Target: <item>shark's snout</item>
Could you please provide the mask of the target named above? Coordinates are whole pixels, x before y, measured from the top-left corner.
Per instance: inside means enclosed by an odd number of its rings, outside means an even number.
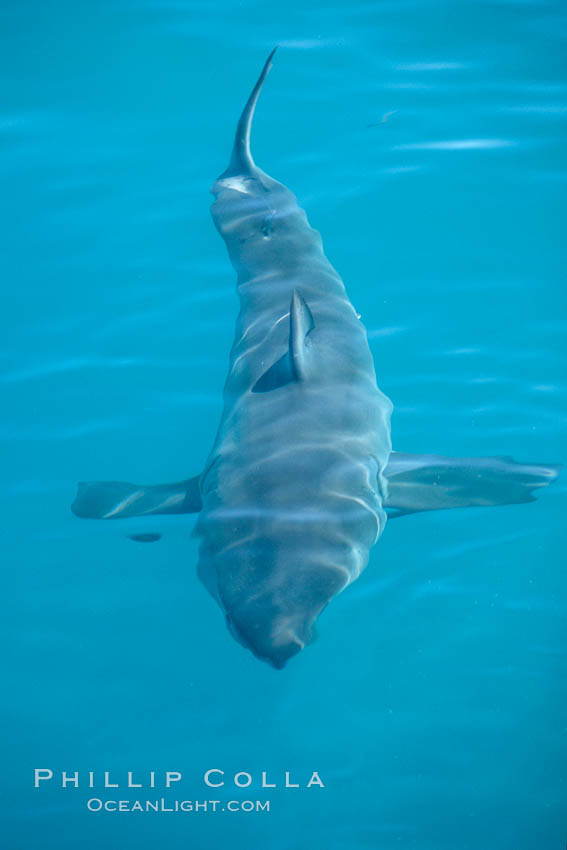
[[[297,654],[304,648],[305,644],[296,635],[290,635],[289,640],[285,643],[271,647],[270,655],[265,657],[258,656],[269,663],[277,669],[282,669],[290,658]]]
[[[276,547],[269,541],[257,536],[254,541],[256,551],[252,558],[250,539],[245,550],[233,546],[231,563],[225,557],[223,575],[215,576],[217,596],[225,613],[228,628],[235,639],[260,659],[281,670],[289,660],[312,642],[315,622],[328,603],[345,585],[345,571],[318,560],[319,551],[309,552],[309,538],[297,532],[292,543],[304,546],[304,556],[300,562],[293,558],[294,554],[287,538],[279,528],[280,538],[283,542]]]
[[[276,613],[270,617],[267,611],[248,610],[244,609],[233,614],[228,614],[226,618],[228,627],[234,638],[253,653],[256,657],[270,664],[277,669],[282,669],[290,659],[301,651],[311,640],[311,624],[300,619],[297,614],[292,618]]]

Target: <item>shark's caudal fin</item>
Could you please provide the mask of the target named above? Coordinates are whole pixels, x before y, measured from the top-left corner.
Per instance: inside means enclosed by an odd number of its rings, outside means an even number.
[[[418,512],[464,507],[480,507],[526,503],[535,500],[534,491],[551,483],[559,474],[562,465],[526,464],[518,463],[509,457],[494,457],[458,458],[433,455],[416,455],[393,452],[385,472],[388,485],[388,495],[385,505],[389,517],[394,518]]]
[[[385,505],[390,519],[417,512],[463,507],[507,505],[535,501],[534,491],[551,483],[559,474],[561,465],[521,464],[507,457],[455,458],[432,455],[416,455],[393,452],[385,472],[388,485],[388,495]],[[161,514],[198,513],[202,507],[199,486],[199,475],[186,481],[161,485],[139,485],[122,482],[80,482],[72,510],[78,517],[96,519],[113,519]]]
[[[263,84],[272,65],[272,59],[276,51],[277,47],[272,50],[252,91],[245,106],[238,123],[230,162],[228,167],[218,179],[222,180],[232,177],[250,174],[255,167],[250,150],[250,139],[251,127],[255,109]]]

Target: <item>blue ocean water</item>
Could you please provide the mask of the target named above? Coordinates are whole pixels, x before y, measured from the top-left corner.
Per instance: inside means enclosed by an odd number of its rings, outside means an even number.
[[[210,185],[227,163],[236,118],[270,48],[281,45],[258,110],[253,145],[257,164],[295,191],[368,330],[380,386],[395,404],[391,436],[397,450],[455,455],[510,455],[522,461],[565,462],[565,344],[564,243],[567,7],[559,1],[497,0],[287,3],[118,0],[78,3],[4,0],[1,6],[2,342],[1,387],[4,698],[1,843],[8,850],[99,848],[236,848],[356,850],[534,850],[564,847],[567,839],[565,484],[561,478],[532,504],[423,514],[389,523],[363,576],[323,613],[317,642],[279,672],[257,661],[230,637],[219,610],[197,580],[193,517],[101,523],[78,521],[69,510],[78,479],[177,480],[200,471],[214,437],[236,313],[235,277],[209,215]],[[92,796],[107,799],[271,800],[269,812],[117,813],[87,811]],[[209,768],[252,773],[250,788],[206,789],[201,776]],[[125,789],[127,770],[138,780],[167,770],[183,772],[182,787]],[[326,787],[284,789],[284,772],[301,785],[317,770]],[[131,531],[160,531],[160,543],[137,544],[126,538]],[[62,771],[80,771],[81,787],[60,788]],[[33,789],[34,768],[53,769],[54,779]],[[103,770],[120,789],[100,789]],[[259,788],[262,770],[279,788]],[[97,772],[97,788],[87,788],[88,770]]]

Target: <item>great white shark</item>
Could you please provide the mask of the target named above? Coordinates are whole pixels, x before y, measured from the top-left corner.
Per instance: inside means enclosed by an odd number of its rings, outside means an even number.
[[[276,51],[271,52],[239,119],[229,165],[213,184],[212,219],[225,242],[237,279],[240,308],[224,391],[224,408],[214,443],[201,475],[168,485],[138,485],[125,482],[81,482],[72,509],[78,517],[108,519],[159,514],[199,513],[196,532],[200,539],[198,575],[218,603],[233,636],[259,658],[279,668],[309,643],[314,622],[330,600],[360,576],[388,518],[437,509],[519,503],[533,500],[532,491],[549,483],[559,473],[558,465],[518,464],[511,458],[453,458],[392,452],[390,433],[391,402],[379,389],[365,328],[347,296],[343,282],[324,255],[321,239],[289,190],[255,165],[250,150],[251,125],[258,98]],[[133,539],[154,541],[159,535],[140,534]]]

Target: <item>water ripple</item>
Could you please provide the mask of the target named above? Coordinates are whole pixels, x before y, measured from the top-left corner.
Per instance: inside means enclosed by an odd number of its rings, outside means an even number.
[[[109,369],[145,366],[147,362],[139,358],[130,357],[114,358],[107,358],[83,357],[49,362],[30,366],[26,368],[3,375],[0,379],[1,384],[15,383],[32,380],[50,375],[80,371],[86,368],[99,369]]]
[[[437,150],[442,151],[465,150],[481,150],[498,149],[511,147],[516,145],[516,142],[507,139],[491,138],[472,138],[468,139],[446,140],[427,142],[410,143],[394,146],[391,150]]]
[[[462,63],[456,62],[414,62],[416,63],[400,64],[394,65],[395,70],[402,71],[410,71],[414,72],[429,71],[454,70],[459,70],[468,67]]]

